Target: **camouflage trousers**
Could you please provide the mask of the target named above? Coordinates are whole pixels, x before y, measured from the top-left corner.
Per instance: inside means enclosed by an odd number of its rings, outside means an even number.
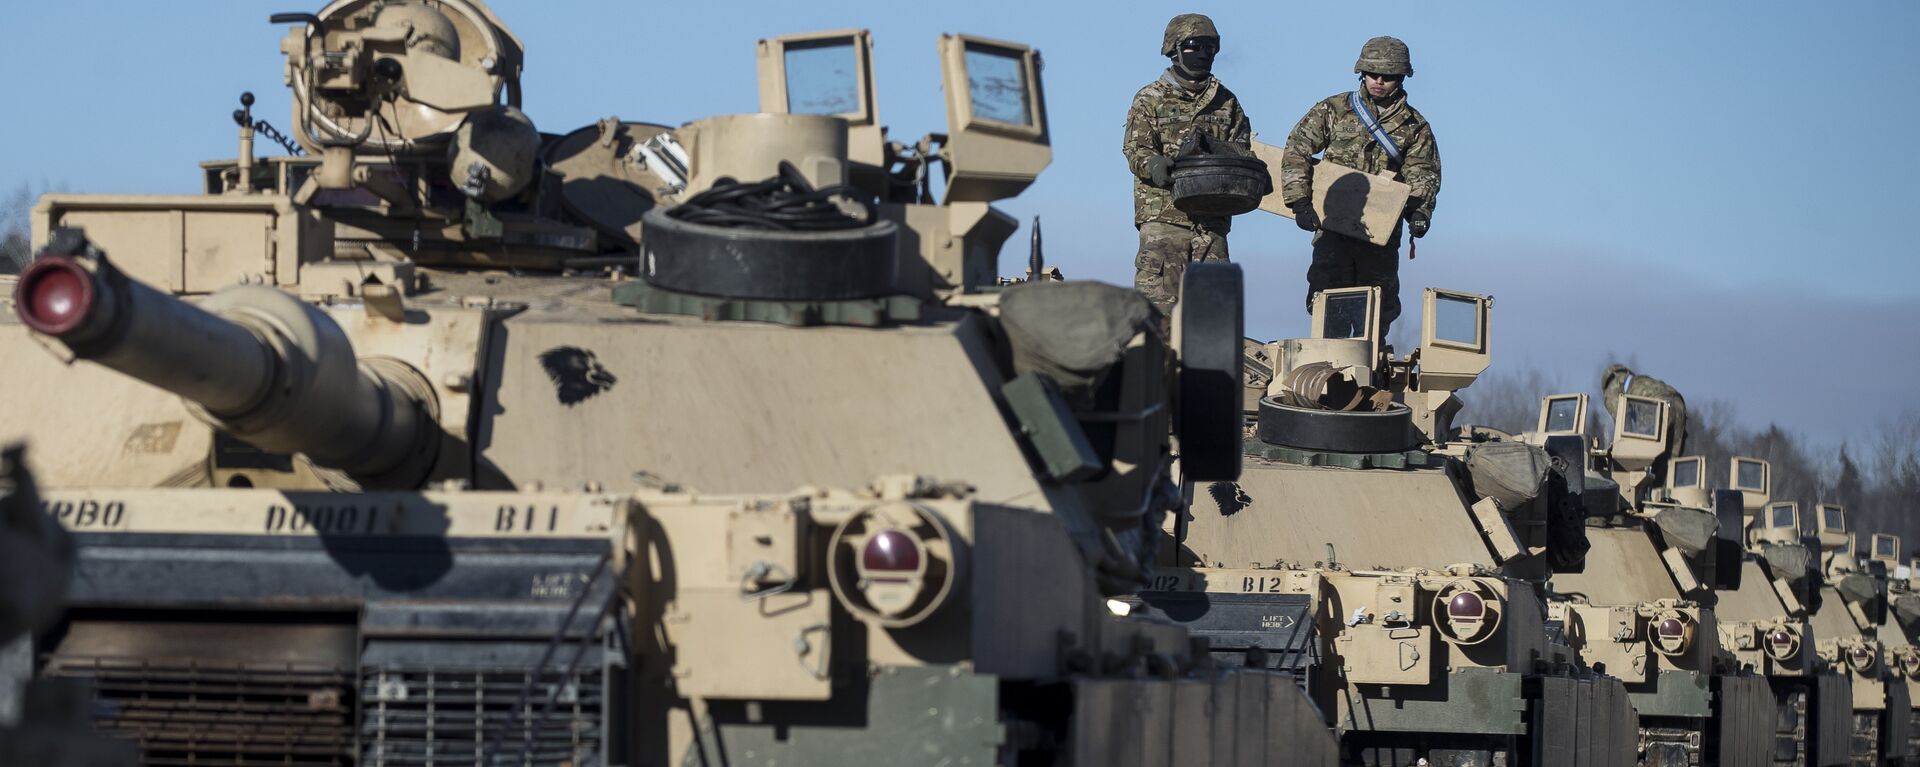
[[[1140,244],[1136,259],[1136,289],[1164,314],[1169,314],[1177,302],[1181,283],[1187,264],[1194,261],[1228,261],[1227,238],[1225,228],[1203,224],[1193,228],[1157,221],[1147,221],[1139,225]]]
[[[1314,295],[1326,289],[1374,286],[1381,288],[1381,316],[1380,337],[1385,339],[1387,330],[1400,312],[1397,245],[1381,246],[1335,233],[1322,231],[1316,234],[1313,244],[1312,259],[1307,272],[1307,308],[1311,313]]]

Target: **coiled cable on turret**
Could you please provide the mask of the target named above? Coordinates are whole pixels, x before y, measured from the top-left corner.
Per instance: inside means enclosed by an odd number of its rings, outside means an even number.
[[[666,215],[681,221],[712,226],[781,231],[827,231],[859,228],[877,220],[874,206],[867,196],[851,185],[836,185],[816,190],[789,161],[780,161],[777,176],[757,183],[742,183],[729,178],[721,178],[711,187],[667,211]],[[838,201],[850,202],[865,213],[860,217],[850,216]]]

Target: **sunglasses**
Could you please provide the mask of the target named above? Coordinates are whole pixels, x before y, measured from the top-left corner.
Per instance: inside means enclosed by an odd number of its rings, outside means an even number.
[[[1394,74],[1363,73],[1366,78],[1387,82],[1399,82],[1404,79],[1404,75]]]
[[[1211,38],[1196,37],[1182,40],[1179,47],[1183,49],[1206,50],[1212,52],[1216,52],[1220,49],[1217,41]]]

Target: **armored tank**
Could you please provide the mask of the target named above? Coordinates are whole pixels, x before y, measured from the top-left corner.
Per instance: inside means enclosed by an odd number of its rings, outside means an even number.
[[[1888,683],[1906,687],[1910,711],[1907,730],[1909,760],[1920,752],[1920,697],[1920,594],[1916,594],[1914,582],[1916,568],[1913,559],[1902,565],[1899,558],[1906,552],[1899,537],[1885,534],[1877,534],[1873,537],[1871,558],[1885,568],[1887,591],[1887,616],[1879,625],[1878,637],[1888,654],[1887,671],[1894,679]]]
[[[18,279],[0,345],[12,368],[0,386],[12,409],[0,438],[29,440],[43,507],[78,543],[68,607],[27,648],[35,676],[94,684],[103,729],[136,742],[146,763],[405,764],[1333,764],[1335,739],[1288,674],[1217,663],[1203,639],[1173,622],[1118,615],[1108,599],[1146,584],[1162,515],[1179,503],[1173,475],[1228,480],[1239,474],[1240,277],[1233,266],[1190,269],[1171,341],[1147,302],[1123,287],[1042,280],[997,290],[997,253],[1014,222],[989,204],[1029,185],[1050,156],[1038,52],[1015,43],[952,34],[939,39],[950,125],[912,148],[882,142],[864,31],[760,41],[762,113],[711,118],[670,130],[611,119],[555,138],[517,111],[521,43],[480,3],[343,0],[311,15],[283,15],[295,140],[309,158],[252,159],[250,140],[266,128],[242,105],[240,159],[203,165],[208,195],[163,197],[49,196],[34,211],[38,257]],[[927,180],[937,158],[943,195]]]
[[[1899,764],[1908,756],[1912,706],[1905,681],[1888,668],[1896,661],[1893,648],[1882,642],[1881,623],[1888,620],[1887,561],[1897,561],[1897,547],[1879,560],[1857,556],[1853,534],[1848,531],[1844,507],[1836,504],[1815,504],[1815,537],[1820,554],[1822,581],[1809,617],[1817,637],[1814,650],[1831,666],[1846,674],[1852,691],[1852,721],[1849,754],[1852,765]]]
[[[1698,458],[1672,457],[1681,428],[1672,427],[1677,400],[1629,395],[1622,386],[1606,405],[1614,420],[1611,443],[1582,452],[1589,549],[1583,571],[1555,573],[1550,582],[1551,611],[1562,620],[1568,638],[1586,664],[1625,681],[1638,717],[1639,762],[1648,765],[1761,764],[1774,752],[1775,706],[1765,675],[1740,663],[1720,644],[1724,633],[1716,597],[1743,586],[1744,516],[1740,492],[1708,492]],[[1590,446],[1586,394],[1543,397],[1536,429],[1523,437],[1534,444],[1565,437]]]
[[[1189,510],[1166,530],[1162,570],[1138,600],[1141,609],[1181,622],[1209,639],[1217,658],[1292,671],[1340,734],[1344,762],[1369,765],[1632,764],[1635,754],[1633,708],[1621,681],[1588,671],[1549,620],[1544,591],[1549,574],[1579,567],[1587,547],[1579,504],[1578,455],[1556,465],[1547,451],[1486,430],[1454,427],[1458,396],[1490,363],[1490,297],[1450,290],[1426,290],[1422,346],[1399,358],[1380,342],[1377,287],[1323,291],[1314,300],[1312,338],[1281,340],[1254,351],[1254,412],[1238,480],[1191,478]],[[1553,449],[1580,450],[1560,439]]]
[[[1847,763],[1853,725],[1851,685],[1846,674],[1823,659],[1814,649],[1821,639],[1809,619],[1809,607],[1819,599],[1817,561],[1802,534],[1799,510],[1795,502],[1772,501],[1770,465],[1762,459],[1740,456],[1732,457],[1727,471],[1738,498],[1714,494],[1715,510],[1738,505],[1744,515],[1740,581],[1735,587],[1715,589],[1713,606],[1719,625],[1721,647],[1742,668],[1765,675],[1775,698],[1774,740],[1772,765],[1834,765]],[[1670,461],[1668,475],[1674,497],[1683,497],[1705,483],[1705,458],[1687,455]]]

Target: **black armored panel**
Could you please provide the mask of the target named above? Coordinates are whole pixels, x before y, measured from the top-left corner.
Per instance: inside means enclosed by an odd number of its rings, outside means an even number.
[[[543,537],[547,511],[505,502],[481,525],[499,535],[383,535],[383,515],[423,500],[414,494],[285,494],[328,503],[265,505],[247,525],[267,533],[94,532],[76,534],[79,555],[67,619],[35,653],[43,675],[89,679],[99,696],[102,730],[136,741],[148,763],[400,764],[481,763],[483,754],[508,755],[515,764],[601,764],[625,745],[608,741],[623,730],[626,642],[616,625],[617,587],[608,537]],[[133,498],[117,509],[115,526],[135,527],[141,504]]]
[[[1233,665],[1256,665],[1293,674],[1304,683],[1310,669],[1319,664],[1319,642],[1315,640],[1310,596],[1299,594],[1180,592],[1145,592],[1128,600],[1134,604],[1151,608],[1147,615],[1162,617],[1186,627],[1192,635],[1207,639],[1214,660]]]

